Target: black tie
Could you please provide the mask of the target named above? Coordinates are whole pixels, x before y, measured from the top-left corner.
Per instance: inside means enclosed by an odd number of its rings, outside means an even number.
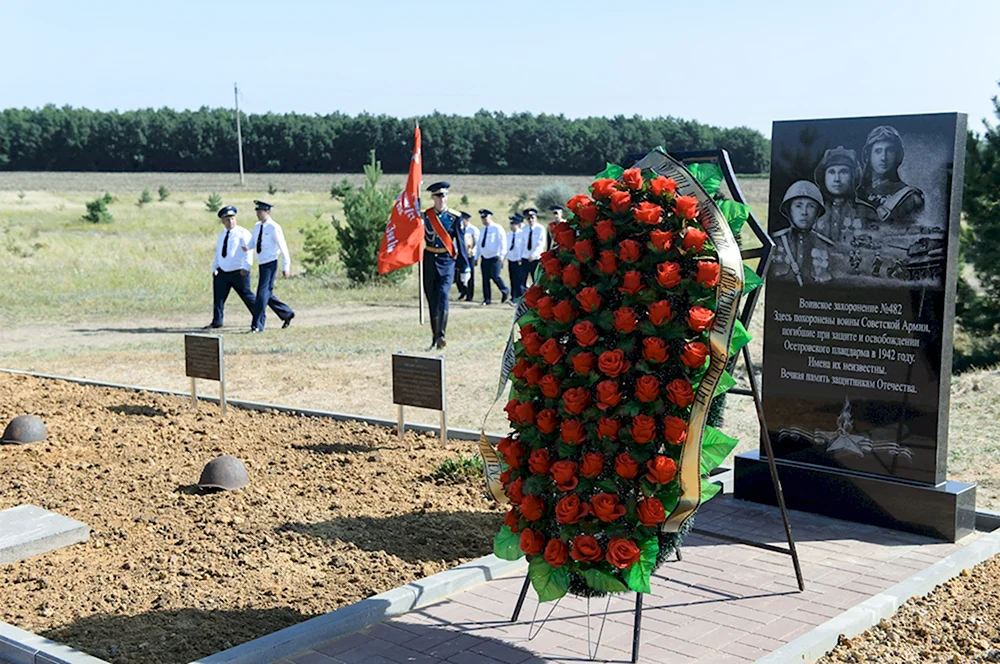
[[[261,223],[258,238],[256,246],[256,251],[259,255],[262,250],[262,238],[264,227]]]
[[[530,226],[529,228],[529,237],[527,245],[527,249],[530,251],[532,250],[533,230]]]
[[[516,235],[512,233],[511,238],[512,236],[512,239],[510,247],[510,251],[514,250],[515,241],[516,239]]]
[[[230,235],[230,231],[227,230],[224,240],[222,251],[222,257],[226,259],[228,253],[227,248]]]
[[[483,234],[481,244],[481,248],[485,248],[487,237],[488,227],[483,229]]]

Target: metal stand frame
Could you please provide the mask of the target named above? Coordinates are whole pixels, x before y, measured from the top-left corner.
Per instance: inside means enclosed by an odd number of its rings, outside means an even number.
[[[767,461],[788,544],[787,548],[693,528],[691,533],[783,554],[791,556],[799,591],[805,591],[804,580],[789,521],[783,493],[769,437],[756,374],[747,345],[741,351],[751,388],[732,388],[728,393],[753,398],[761,430],[761,442]],[[735,179],[728,153],[724,149],[671,153],[674,158],[687,163],[716,163],[722,170],[726,184],[734,200],[741,203],[746,201]],[[751,211],[746,224],[763,246],[741,251],[743,261],[759,259],[756,273],[762,280],[766,274],[775,245]],[[643,604],[643,593],[636,593],[633,622],[632,663],[638,662]],[[748,327],[759,297],[759,288],[746,297],[739,320]],[[510,621],[518,621],[530,584],[530,577],[526,575]],[[538,609],[529,629],[529,640],[538,634],[542,626],[533,628]],[[676,561],[682,561],[681,547],[676,549]],[[542,622],[548,621],[554,607]],[[596,647],[590,659],[596,659]],[[588,597],[588,627],[590,615]],[[628,159],[629,163],[634,163],[635,159]],[[732,363],[734,366],[738,358],[734,358]],[[588,630],[588,654],[589,650],[589,634]],[[600,641],[599,633],[597,647]]]

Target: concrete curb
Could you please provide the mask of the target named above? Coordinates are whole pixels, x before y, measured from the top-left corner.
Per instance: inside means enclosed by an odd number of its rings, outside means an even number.
[[[368,598],[356,603],[196,661],[190,664],[266,664],[314,647],[396,616],[401,615],[473,586],[525,569],[525,560],[511,561],[502,560],[491,554],[434,575]]]
[[[26,631],[0,621],[0,661],[12,664],[109,664],[103,660],[91,656],[59,643]]]
[[[771,653],[757,660],[754,664],[782,664],[796,662],[811,662],[821,657],[837,645],[840,634],[850,638],[865,631],[883,619],[892,616],[907,599],[927,594],[937,586],[959,575],[964,570],[972,567],[1000,553],[1000,530],[987,534],[927,568],[822,624]]]

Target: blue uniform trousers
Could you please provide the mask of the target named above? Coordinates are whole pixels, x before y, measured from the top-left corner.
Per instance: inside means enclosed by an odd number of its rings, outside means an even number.
[[[491,282],[496,284],[505,297],[509,295],[508,289],[501,276],[501,269],[499,257],[481,258],[481,268],[483,284],[483,295],[485,304],[490,304],[492,296],[491,289]]]
[[[527,290],[527,282],[530,275],[532,284],[533,286],[535,282],[535,273],[540,261],[536,260],[532,261],[524,260],[521,267],[522,289],[522,293]]]
[[[509,261],[508,266],[509,276],[511,284],[510,291],[512,300],[518,300],[525,293],[522,289],[521,276],[522,267],[519,261]]]
[[[226,271],[219,269],[213,279],[213,311],[212,326],[223,326],[225,304],[231,289],[236,291],[252,316],[254,315],[255,295],[251,290],[249,272],[244,277],[240,270]]]
[[[278,268],[278,260],[270,262],[259,265],[259,278],[257,286],[252,328],[263,330],[265,325],[267,307],[270,307],[279,318],[284,321],[295,315],[292,309],[286,304],[273,295],[274,284]]]
[[[428,304],[434,344],[444,339],[448,316],[449,306],[449,294],[455,275],[456,260],[447,253],[436,253],[425,250],[423,258],[423,287]]]

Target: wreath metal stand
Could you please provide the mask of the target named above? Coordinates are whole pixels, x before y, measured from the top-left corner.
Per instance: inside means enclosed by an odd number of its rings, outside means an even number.
[[[788,517],[782,489],[769,437],[756,373],[753,366],[748,344],[741,352],[750,385],[749,389],[733,387],[728,394],[753,397],[760,426],[761,438],[788,544],[787,548],[696,528],[692,528],[691,533],[724,541],[753,547],[791,556],[799,591],[805,591],[805,584]],[[734,176],[728,152],[724,150],[707,150],[670,153],[674,158],[685,163],[712,163],[720,167],[733,200],[742,203],[747,203]],[[758,248],[741,250],[742,261],[758,259],[757,274],[762,280],[769,266],[775,244],[751,212],[746,223],[762,246]],[[643,604],[643,593],[636,593],[633,622],[632,663],[638,662]],[[759,297],[759,288],[747,295],[739,321],[748,328]],[[526,575],[510,621],[517,622],[530,585],[530,577]],[[534,639],[555,610],[554,605],[539,625],[535,628],[538,606],[529,628],[529,640]],[[598,635],[597,647],[591,655],[588,629],[588,653],[592,662],[596,657],[604,624],[602,620],[601,631]],[[676,551],[676,558],[679,562],[682,557],[680,545]],[[590,605],[588,597],[588,628],[590,619]],[[735,365],[738,358],[734,358],[731,365]],[[635,159],[625,160],[634,164]],[[605,609],[604,620],[608,616]]]

